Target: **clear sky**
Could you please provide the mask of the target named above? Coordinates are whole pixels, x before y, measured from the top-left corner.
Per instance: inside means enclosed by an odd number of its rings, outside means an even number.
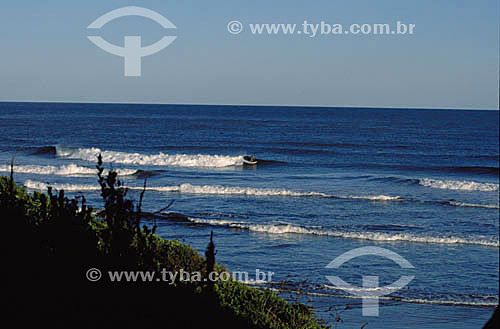
[[[0,100],[36,101],[116,102],[219,104],[256,104],[391,107],[498,109],[499,43],[499,0],[376,0],[308,0],[180,1],[158,0],[0,0]],[[248,24],[265,23],[301,24],[306,20],[311,23],[350,24],[388,23],[392,27],[398,21],[415,25],[414,35],[318,35],[313,38],[306,35],[252,35]],[[153,44],[164,35],[174,35],[178,38],[162,51],[142,59],[142,75],[138,77],[124,77],[124,59],[100,49],[86,38],[90,35],[99,35],[112,44],[123,46],[125,36],[141,36],[143,45]],[[97,31],[88,30],[87,26],[100,16],[113,9],[132,5],[152,9],[169,19],[178,28],[165,30],[154,21],[141,17],[122,17],[110,22]],[[227,23],[235,19],[243,23],[243,31],[238,35],[227,32]]]

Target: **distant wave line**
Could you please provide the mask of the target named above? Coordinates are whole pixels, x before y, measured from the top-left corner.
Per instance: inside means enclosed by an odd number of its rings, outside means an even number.
[[[231,186],[213,185],[202,185],[180,184],[181,185],[161,186],[148,186],[146,190],[164,193],[179,193],[194,194],[217,195],[225,195],[230,196],[234,195],[264,197],[268,196],[285,197],[310,197],[355,200],[360,200],[382,202],[419,202],[461,207],[469,207],[493,209],[498,209],[499,205],[477,204],[461,202],[455,200],[437,201],[430,201],[407,199],[401,196],[381,195],[337,195],[320,192],[303,192],[285,189],[273,189]],[[28,188],[40,190],[46,190],[48,186],[61,190],[72,191],[97,191],[101,188],[97,185],[77,184],[53,184],[35,181],[29,179],[23,184]],[[131,190],[142,190],[143,186],[123,186]]]
[[[460,244],[479,245],[489,247],[497,247],[500,245],[498,241],[474,237],[468,238],[453,236],[421,236],[404,233],[397,233],[393,234],[378,232],[353,232],[337,231],[315,227],[281,223],[277,224],[255,224],[225,220],[207,219],[193,218],[189,217],[188,219],[191,223],[212,226],[220,226],[238,229],[243,229],[251,231],[272,234],[303,234],[344,238],[366,240],[386,242],[410,242],[423,243],[446,244]]]
[[[499,190],[499,184],[493,183],[481,182],[466,180],[452,180],[429,178],[403,178],[391,176],[387,177],[379,177],[371,178],[371,180],[377,181],[391,181],[396,183],[413,184],[419,185],[430,188],[439,189],[457,190],[464,191],[474,191],[491,192],[495,192]]]
[[[352,195],[334,195],[318,192],[302,192],[284,189],[273,189],[242,187],[236,187],[217,185],[202,185],[180,184],[181,185],[161,186],[148,186],[146,190],[161,192],[174,192],[196,194],[234,195],[261,196],[278,196],[301,197],[317,197],[347,199],[358,199],[376,201],[398,201],[404,199],[398,196],[376,195],[368,195],[364,196]],[[75,184],[54,184],[39,182],[31,180],[26,180],[24,185],[29,188],[43,190],[50,186],[57,189],[63,189],[67,191],[87,191],[98,190],[101,188],[97,185]],[[123,186],[131,190],[142,190],[144,187],[134,186]]]
[[[443,299],[410,298],[398,296],[381,296],[379,299],[390,301],[418,304],[430,304],[452,306],[463,306],[486,307],[493,307],[498,305],[498,301],[487,301],[463,300]],[[271,282],[264,282],[258,284],[267,284],[271,286],[270,290],[313,296],[324,297],[341,298],[356,299],[360,297],[356,295],[333,294],[322,292],[310,291],[306,289],[296,289],[278,288],[275,286],[279,286],[279,283]],[[324,285],[325,288],[333,290],[345,290],[345,288],[341,289],[337,287],[326,285]],[[255,284],[252,282],[245,283],[250,285]],[[497,297],[495,296],[486,296],[489,297]]]

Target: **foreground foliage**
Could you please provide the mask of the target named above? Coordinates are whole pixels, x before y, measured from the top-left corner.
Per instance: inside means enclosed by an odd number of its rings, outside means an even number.
[[[96,217],[83,196],[70,199],[65,196],[64,191],[53,191],[50,187],[46,193],[35,192],[31,194],[14,183],[13,177],[0,177],[0,212],[4,224],[5,248],[7,256],[6,268],[9,274],[8,282],[11,287],[5,295],[9,313],[15,317],[16,327],[22,327],[24,323],[36,318],[39,326],[48,324],[52,327],[119,328],[139,327],[143,328],[164,327],[197,328],[321,328],[310,309],[302,304],[290,304],[270,291],[257,290],[235,281],[219,281],[214,284],[195,282],[179,282],[173,285],[162,282],[111,282],[104,277],[98,282],[90,282],[84,277],[88,268],[99,268],[103,274],[110,270],[174,271],[200,271],[205,277],[208,272],[225,270],[222,266],[215,264],[215,248],[211,238],[204,258],[191,248],[177,241],[165,240],[155,234],[156,226],[140,226],[143,192],[138,204],[126,198],[127,190],[122,188],[115,172],[111,171],[105,177],[100,157],[97,168],[104,208],[102,216]]]

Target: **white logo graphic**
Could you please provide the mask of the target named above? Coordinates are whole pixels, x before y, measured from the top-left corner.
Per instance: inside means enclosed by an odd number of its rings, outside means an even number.
[[[363,287],[352,286],[337,276],[326,276],[327,279],[337,287],[354,295],[361,296],[363,305],[362,310],[362,316],[379,316],[378,297],[385,296],[406,286],[415,276],[403,276],[399,279],[391,284],[383,287],[378,287],[379,283],[378,276],[363,276]],[[371,246],[372,247],[362,247],[351,250],[339,256],[327,265],[326,268],[338,268],[346,262],[356,257],[368,255],[381,256],[390,259],[396,263],[402,268],[414,268],[414,266],[401,256],[394,252],[383,248]]]
[[[124,73],[125,76],[141,76],[141,59],[146,56],[151,55],[160,51],[172,43],[176,38],[176,36],[165,36],[154,44],[145,47],[141,47],[141,36],[124,36],[124,47],[120,47],[109,43],[99,36],[88,36],[88,39],[100,48],[112,54],[119,56],[124,57],[124,64],[125,68]],[[169,28],[176,29],[175,25],[163,16],[149,9],[134,6],[130,6],[113,10],[103,15],[90,24],[87,28],[92,29],[99,29],[106,24],[114,19],[126,16],[140,16],[148,18],[156,22],[166,29]]]

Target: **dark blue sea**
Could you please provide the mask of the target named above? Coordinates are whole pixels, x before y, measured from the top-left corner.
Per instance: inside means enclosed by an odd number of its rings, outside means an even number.
[[[367,322],[366,328],[480,328],[487,320],[498,303],[499,241],[499,111],[431,110],[401,109],[223,106],[18,103],[0,103],[0,174],[8,174],[10,159],[14,157],[16,181],[31,190],[62,189],[71,195],[83,194],[95,208],[102,208],[95,171],[96,155],[101,153],[106,167],[117,170],[124,185],[130,188],[129,197],[137,199],[147,176],[147,187],[142,210],[155,212],[175,200],[168,211],[187,215],[186,221],[158,220],[158,233],[166,239],[178,239],[203,253],[213,230],[217,252],[216,259],[233,271],[274,271],[271,282],[246,282],[251,285],[270,288],[291,301],[298,300],[314,307],[317,314],[339,328],[359,328]],[[379,299],[379,317],[362,317],[361,298],[337,287],[325,278],[336,275],[354,286],[362,286],[362,276],[378,276],[380,286],[391,284],[405,274],[415,277],[407,286]],[[415,268],[403,268],[391,260],[378,256],[365,255],[348,261],[338,268],[324,268],[336,257],[352,249],[371,246],[384,248],[403,256]],[[243,165],[243,155],[255,155],[257,166]],[[336,323],[336,315],[344,321]]]

